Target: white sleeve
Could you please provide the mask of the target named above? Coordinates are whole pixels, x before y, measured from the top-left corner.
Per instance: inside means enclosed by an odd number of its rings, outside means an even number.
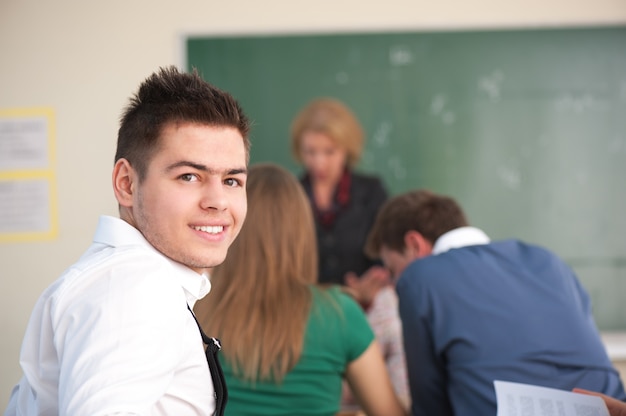
[[[84,278],[84,283],[76,282],[68,292],[61,297],[52,314],[55,346],[59,355],[59,414],[75,415],[118,414],[146,414],[165,393],[173,377],[181,356],[187,310],[183,291],[167,266],[146,255],[144,261],[133,260],[101,271],[100,275]]]

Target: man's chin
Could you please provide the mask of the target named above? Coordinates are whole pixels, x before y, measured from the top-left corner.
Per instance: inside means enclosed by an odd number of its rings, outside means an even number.
[[[201,274],[210,273],[211,269],[223,263],[226,257],[225,255],[222,257],[213,257],[209,259],[196,259],[192,264],[186,263],[188,264],[182,263],[186,266],[196,271]]]
[[[226,255],[225,255],[221,257],[215,256],[210,259],[205,260],[204,262],[205,266],[204,264],[203,268],[208,269],[221,265],[225,260],[226,259]]]

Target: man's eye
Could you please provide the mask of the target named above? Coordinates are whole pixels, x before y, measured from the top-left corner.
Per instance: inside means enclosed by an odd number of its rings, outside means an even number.
[[[189,173],[187,174],[180,175],[180,179],[184,181],[191,182],[195,180],[197,180],[197,176],[193,174]]]
[[[242,182],[239,180],[235,178],[229,178],[225,180],[225,184],[228,186],[233,187],[241,186]]]

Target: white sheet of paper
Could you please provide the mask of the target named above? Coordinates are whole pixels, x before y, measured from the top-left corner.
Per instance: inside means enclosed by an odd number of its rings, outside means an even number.
[[[497,416],[609,416],[606,406],[600,397],[571,392],[557,389],[525,384],[495,380],[494,383],[497,401]]]
[[[4,171],[13,170],[48,169],[50,166],[50,153],[48,136],[49,132],[49,119],[44,116],[34,116],[30,117],[0,118],[0,170]]]
[[[0,180],[0,234],[7,233],[46,232],[50,230],[52,226],[50,215],[50,184],[48,180],[44,179],[35,179],[33,180],[24,180],[6,181]]]

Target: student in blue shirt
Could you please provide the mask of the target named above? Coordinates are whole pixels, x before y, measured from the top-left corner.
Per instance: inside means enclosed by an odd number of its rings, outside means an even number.
[[[626,398],[620,377],[606,353],[592,315],[590,298],[571,269],[557,256],[546,249],[517,240],[491,241],[481,230],[469,226],[464,213],[454,199],[423,190],[398,195],[383,206],[368,238],[367,252],[380,257],[396,279],[414,416],[480,416],[496,414],[496,400],[493,380],[502,380],[570,390],[576,387],[599,392],[621,400]]]

